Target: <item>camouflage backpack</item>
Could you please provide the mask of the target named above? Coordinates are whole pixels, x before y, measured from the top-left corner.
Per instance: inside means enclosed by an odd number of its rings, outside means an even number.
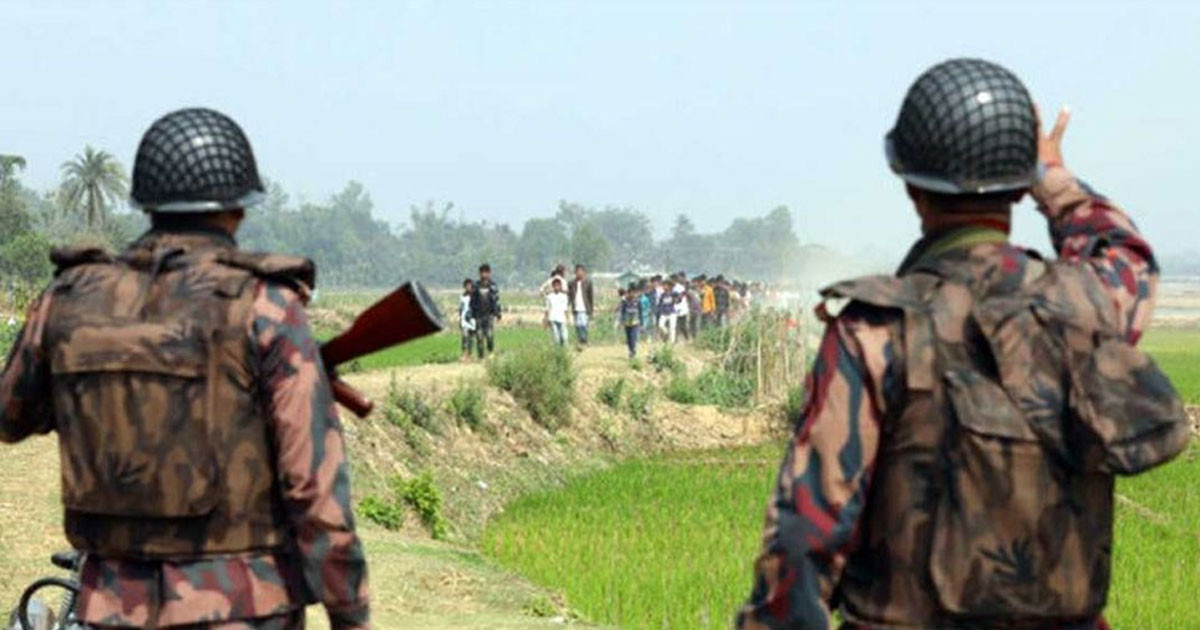
[[[929,269],[901,277],[881,277],[841,283],[824,294],[902,311],[908,401],[886,419],[861,550],[850,559],[841,593],[850,616],[866,623],[893,622],[941,627],[988,626],[988,620],[1062,621],[1096,618],[1107,600],[1113,517],[1113,475],[1135,474],[1170,460],[1186,446],[1188,431],[1183,405],[1167,378],[1150,359],[1116,333],[1119,328],[1086,298],[1091,277],[1077,266],[1029,261],[1029,272],[1019,287],[999,290],[951,268]]]
[[[258,395],[256,350],[249,333],[257,278],[271,278],[301,287],[312,283],[312,263],[296,258],[246,254],[229,247],[179,247],[189,237],[150,237],[117,258],[95,250],[59,252],[54,256],[59,272],[50,290],[53,296],[44,339],[52,370],[55,428],[59,437],[66,533],[75,548],[115,557],[196,557],[282,547],[288,542],[270,437]]]

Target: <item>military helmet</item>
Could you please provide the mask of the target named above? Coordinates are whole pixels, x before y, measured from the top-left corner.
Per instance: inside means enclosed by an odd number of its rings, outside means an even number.
[[[921,75],[909,89],[894,127],[886,136],[885,149],[891,169],[914,187],[947,194],[981,194],[1023,189],[1031,186],[1037,178],[1037,122],[1033,102],[1026,88],[1014,74],[999,65],[979,59],[952,59],[934,66]]]
[[[192,108],[172,112],[156,120],[144,134],[138,148],[133,169],[131,203],[147,212],[210,212],[250,206],[262,200],[264,192],[251,146],[243,131],[231,118],[211,109]]]

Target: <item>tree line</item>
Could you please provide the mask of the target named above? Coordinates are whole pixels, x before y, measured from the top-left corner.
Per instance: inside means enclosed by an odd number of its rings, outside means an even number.
[[[734,219],[725,231],[701,234],[686,215],[679,215],[668,238],[656,241],[650,218],[642,211],[627,207],[592,208],[563,200],[553,215],[526,221],[518,230],[505,223],[458,218],[452,203],[427,203],[411,207],[406,222],[395,226],[377,217],[371,197],[362,184],[352,181],[322,202],[294,201],[278,183],[267,182],[267,201],[249,211],[239,239],[244,248],[306,255],[317,261],[322,286],[371,287],[392,285],[405,278],[417,278],[431,285],[454,286],[483,262],[490,262],[502,281],[511,286],[538,284],[557,263],[582,264],[591,269],[624,272],[677,271],[723,273],[753,280],[775,280],[798,258],[800,248],[789,209],[780,206],[759,217]],[[89,244],[117,250],[148,227],[142,214],[123,211],[128,189],[127,171],[109,154],[89,147],[62,165],[60,186],[40,193],[25,186],[19,178],[26,162],[18,156],[0,156],[0,278],[6,283],[40,284],[52,274],[46,251],[53,246]]]

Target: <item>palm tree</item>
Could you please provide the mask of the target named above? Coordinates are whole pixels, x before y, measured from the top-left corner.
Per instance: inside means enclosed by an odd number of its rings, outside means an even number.
[[[23,170],[26,165],[26,161],[23,157],[14,155],[0,155],[0,186],[6,184],[15,174],[17,170]]]
[[[127,194],[128,180],[122,168],[112,155],[104,151],[95,150],[89,144],[82,154],[77,154],[73,160],[63,163],[60,168],[63,177],[61,191],[63,195],[64,207],[69,211],[85,211],[88,227],[93,228],[104,222],[109,204],[122,202]]]

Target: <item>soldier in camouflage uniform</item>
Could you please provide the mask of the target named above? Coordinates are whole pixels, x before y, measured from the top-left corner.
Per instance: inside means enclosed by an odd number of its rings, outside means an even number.
[[[1071,174],[1062,163],[1059,146],[1068,119],[1064,109],[1051,133],[1041,136],[1033,103],[1021,82],[1007,70],[985,61],[958,59],[935,66],[913,83],[887,142],[889,162],[904,181],[925,233],[895,274],[841,283],[824,291],[827,329],[807,384],[806,402],[785,456],[769,506],[753,592],[735,622],[742,630],[828,628],[837,609],[846,628],[1007,628],[1092,630],[1106,627],[1102,617],[1110,575],[1114,475],[1137,473],[1169,460],[1185,447],[1188,433],[1181,403],[1167,379],[1134,345],[1150,318],[1158,269],[1150,247],[1124,213]],[[1011,205],[1030,192],[1048,223],[1058,257],[1053,263],[1008,242]]]
[[[306,604],[322,602],[335,630],[370,628],[365,555],[355,531],[343,437],[327,376],[303,309],[316,271],[308,259],[240,252],[233,238],[245,210],[264,194],[250,145],[235,122],[212,110],[190,109],[170,114],[153,123],[138,148],[131,196],[150,216],[152,229],[117,257],[92,249],[55,252],[56,278],[31,308],[0,380],[0,441],[15,442],[37,433],[58,432],[66,534],[72,545],[84,553],[78,616],[92,628],[302,629]]]

